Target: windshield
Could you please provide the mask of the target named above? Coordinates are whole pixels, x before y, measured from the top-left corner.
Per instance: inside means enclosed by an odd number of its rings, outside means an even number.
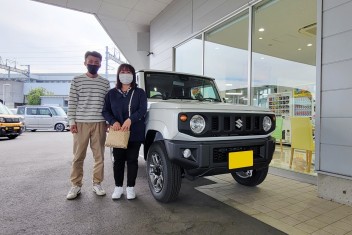
[[[4,105],[1,103],[0,104],[0,114],[2,114],[13,115],[11,111]]]
[[[150,98],[161,99],[179,99],[198,100],[202,101],[205,100],[221,102],[217,89],[213,80],[207,78],[181,74],[171,74],[165,73],[151,72],[145,74],[145,81],[147,97]]]
[[[52,111],[53,116],[66,116],[66,114],[64,110],[60,107],[50,107],[51,113]]]

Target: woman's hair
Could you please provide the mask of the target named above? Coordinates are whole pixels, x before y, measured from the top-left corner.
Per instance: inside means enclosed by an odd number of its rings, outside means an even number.
[[[129,64],[121,64],[118,69],[117,72],[117,79],[116,88],[121,89],[122,85],[122,84],[119,79],[119,75],[122,69],[128,69],[131,73],[133,76],[133,80],[130,86],[132,87],[130,88],[135,88],[136,86],[136,77],[135,70],[133,66]]]

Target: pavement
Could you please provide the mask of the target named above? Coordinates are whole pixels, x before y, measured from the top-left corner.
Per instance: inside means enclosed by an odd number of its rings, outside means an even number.
[[[196,188],[215,183],[207,178],[202,178],[192,181],[184,179],[178,199],[171,203],[160,203],[152,197],[147,183],[144,160],[140,159],[138,176],[136,186],[137,199],[133,200],[128,200],[124,197],[114,202],[111,198],[114,187],[111,160],[109,156],[109,149],[106,150],[105,169],[105,179],[102,185],[107,192],[106,196],[98,196],[93,192],[91,183],[93,158],[91,151],[87,151],[87,156],[84,166],[84,178],[81,196],[74,200],[66,200],[66,195],[70,188],[69,176],[72,157],[72,135],[68,132],[35,132],[26,132],[14,140],[0,137],[0,183],[2,190],[0,190],[0,235],[16,234],[148,234],[266,234],[285,234],[285,233],[249,215],[197,190]]]
[[[352,235],[352,207],[319,198],[317,194],[317,189],[312,178],[307,183],[276,175],[272,170],[264,182],[256,187],[247,187],[237,184],[229,174],[200,178],[194,181],[183,179],[179,198],[173,203],[160,203],[153,198],[149,190],[146,177],[144,159],[140,159],[136,188],[137,198],[129,201],[124,197],[116,201],[110,200],[114,188],[111,157],[107,148],[105,163],[105,178],[103,186],[107,192],[107,196],[101,197],[94,194],[91,187],[92,163],[92,153],[88,151],[84,167],[84,183],[81,194],[77,199],[70,201],[65,198],[70,187],[69,178],[72,155],[72,135],[68,132],[26,132],[15,140],[0,139],[0,183],[3,189],[0,193],[0,234],[195,234],[345,234]]]

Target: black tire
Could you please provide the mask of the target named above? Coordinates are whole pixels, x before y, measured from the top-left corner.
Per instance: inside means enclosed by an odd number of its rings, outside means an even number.
[[[32,129],[31,132],[36,132],[37,129]]]
[[[62,132],[66,129],[65,128],[64,124],[60,123],[58,123],[59,124],[56,124],[54,129],[56,129],[54,130],[58,132]]]
[[[165,147],[163,143],[159,141],[152,144],[148,152],[147,157],[147,164],[146,168],[149,187],[155,199],[159,201],[164,203],[172,201],[176,199],[179,193],[181,186],[181,171],[180,167],[174,164],[168,159]]]
[[[18,137],[18,135],[11,135],[7,137],[10,139],[14,139]]]
[[[231,172],[232,177],[236,180],[236,182],[242,185],[249,186],[256,186],[262,183],[265,179],[268,173],[268,167],[265,168],[257,170],[247,171]]]

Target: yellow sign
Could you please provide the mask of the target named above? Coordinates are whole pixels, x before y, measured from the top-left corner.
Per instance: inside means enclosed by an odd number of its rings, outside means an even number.
[[[229,155],[229,166],[228,164],[229,169],[234,169],[253,166],[253,151],[251,150],[247,151],[235,152],[230,152]]]

